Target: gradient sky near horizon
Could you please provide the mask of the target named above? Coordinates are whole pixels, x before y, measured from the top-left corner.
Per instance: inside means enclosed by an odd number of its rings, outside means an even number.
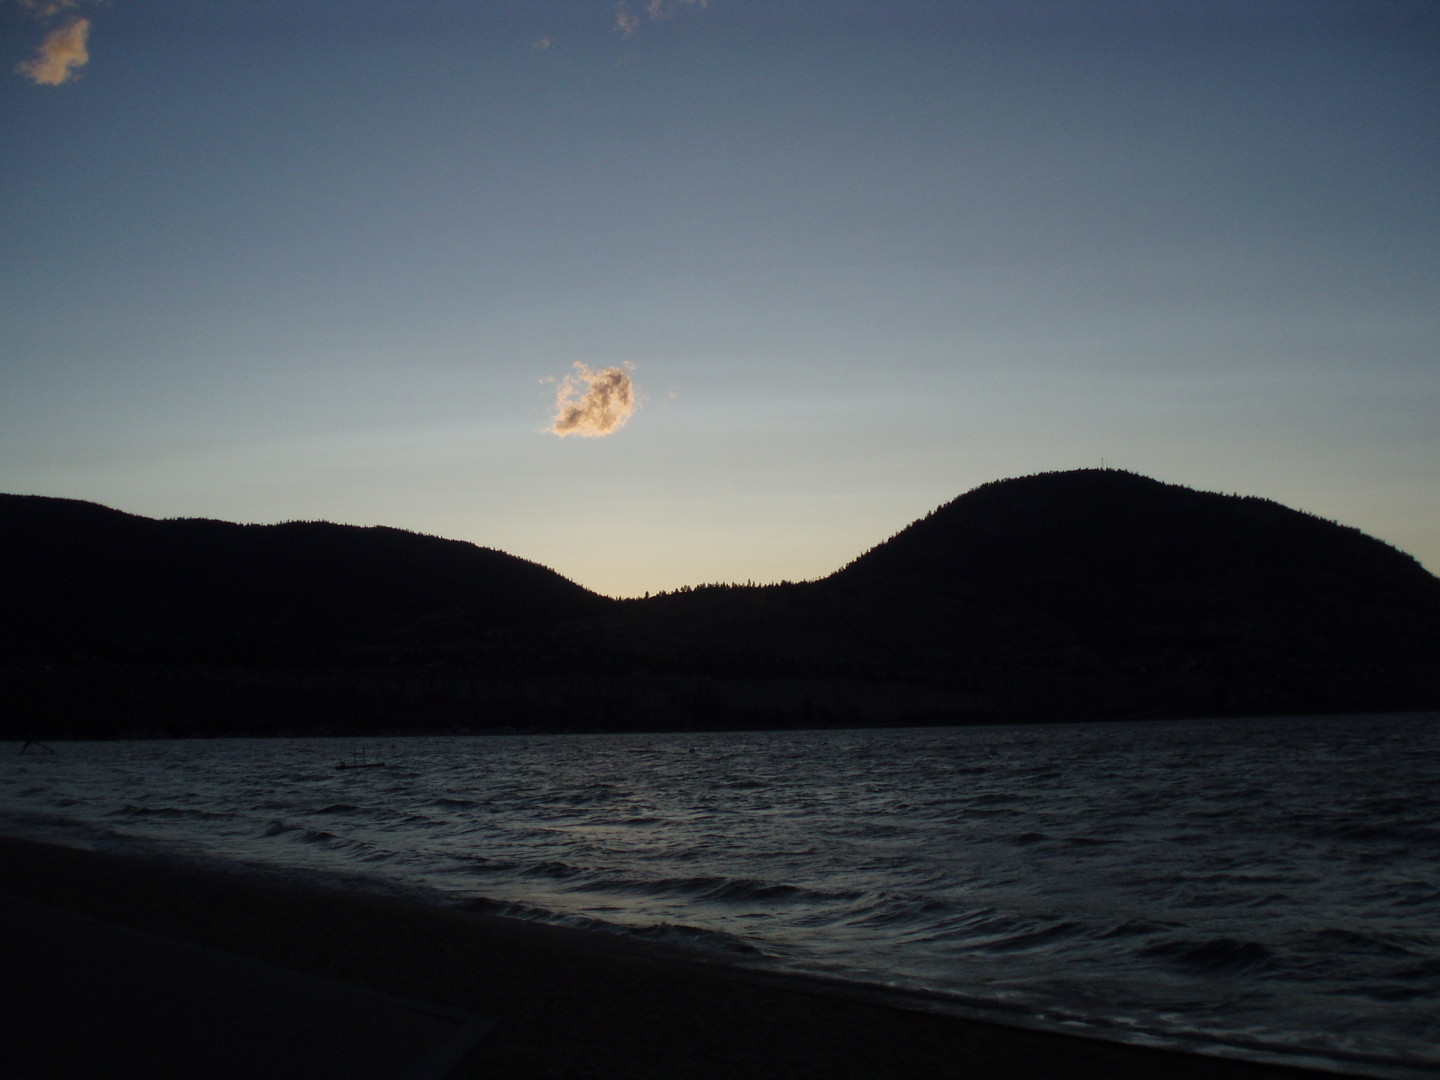
[[[144,515],[388,524],[506,549],[614,596],[712,581],[802,579],[826,574],[944,501],[991,479],[1104,463],[1195,487],[1263,496],[1364,529],[1440,570],[1440,6],[1431,3],[881,2],[354,0],[109,0],[64,8],[0,0],[0,239],[0,490],[87,499]],[[625,426],[602,438],[550,434],[557,386],[579,365],[630,373],[639,402]],[[82,17],[89,36],[70,32],[59,84],[35,82],[37,49]]]

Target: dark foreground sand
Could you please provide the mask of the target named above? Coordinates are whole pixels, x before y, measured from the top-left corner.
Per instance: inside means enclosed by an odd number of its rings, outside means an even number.
[[[954,1077],[1019,1079],[1029,1077],[1299,1078],[1321,1074],[1029,1031],[892,1006],[798,979],[772,979],[727,967],[723,962],[599,933],[576,931],[326,889],[301,887],[254,875],[217,872],[0,838],[0,891],[125,926],[496,1020],[469,1072],[475,1077]]]

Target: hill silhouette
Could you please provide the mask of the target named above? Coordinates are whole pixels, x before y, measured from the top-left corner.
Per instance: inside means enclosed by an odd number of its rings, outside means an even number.
[[[543,567],[492,549],[398,530],[306,522],[259,526],[198,519],[157,521],[82,502],[33,496],[0,495],[0,569],[7,604],[0,622],[0,656],[74,659],[307,663],[367,650],[403,648],[568,620],[595,611],[608,601]]]
[[[1430,656],[1440,622],[1440,582],[1409,555],[1353,529],[1258,498],[1205,493],[1114,470],[1085,470],[987,484],[943,506],[832,576],[825,585],[847,607],[865,614],[865,635],[946,643],[952,648],[993,652],[998,644],[1029,650],[1128,648],[1150,655],[1196,656],[1219,649],[1334,662],[1348,656],[1378,663],[1419,662]]]
[[[993,482],[947,503],[822,581],[782,587],[711,587],[655,599],[610,620],[616,637],[637,654],[695,674],[768,672],[931,687],[960,695],[951,703],[916,708],[972,716],[1052,718],[1425,708],[1440,706],[1440,582],[1411,557],[1363,533],[1262,499],[1205,493],[1114,470],[1081,470]]]
[[[5,725],[49,732],[464,729],[652,729],[1383,711],[1440,707],[1440,582],[1410,557],[1358,531],[1262,499],[1205,493],[1114,470],[1083,470],[992,482],[951,501],[821,581],[763,586],[707,586],[626,602],[599,597],[539,566],[492,550],[403,532],[312,523],[248,527],[208,521],[154,521],[67,500],[0,496],[0,568],[11,603],[0,621],[0,651],[16,707]]]

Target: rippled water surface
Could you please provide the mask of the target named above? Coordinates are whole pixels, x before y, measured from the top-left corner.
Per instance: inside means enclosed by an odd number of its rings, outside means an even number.
[[[474,903],[502,913],[721,947],[750,962],[913,988],[1043,1025],[1079,1026],[1113,1037],[1296,1060],[1378,1075],[1440,1075],[1440,718],[1431,716],[805,733],[415,738],[358,742],[318,739],[57,744],[53,757],[7,754],[0,761],[0,817],[9,832],[114,849],[264,866],[300,875]],[[385,768],[336,770],[361,746]]]

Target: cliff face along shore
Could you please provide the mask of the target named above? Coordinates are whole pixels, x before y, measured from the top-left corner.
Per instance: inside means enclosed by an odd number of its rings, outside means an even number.
[[[480,1077],[966,1077],[1002,1080],[1049,1077],[1299,1080],[1304,1070],[1183,1054],[981,1023],[886,1004],[818,983],[757,975],[706,957],[598,933],[516,922],[452,908],[436,908],[329,889],[299,887],[258,876],[225,873],[0,838],[0,881],[11,896],[421,1002],[494,1018],[495,1024],[461,1075]],[[156,1038],[175,1037],[157,1016]]]
[[[762,728],[1404,711],[1440,708],[1440,582],[1409,556],[1355,530],[1260,499],[1201,492],[1114,470],[1085,470],[994,482],[964,494],[819,582],[702,586],[632,601],[600,597],[540,566],[491,549],[393,530],[306,523],[250,527],[210,521],[155,521],[69,500],[0,495],[0,691],[10,706],[0,716],[0,738],[536,730],[586,731]]]

